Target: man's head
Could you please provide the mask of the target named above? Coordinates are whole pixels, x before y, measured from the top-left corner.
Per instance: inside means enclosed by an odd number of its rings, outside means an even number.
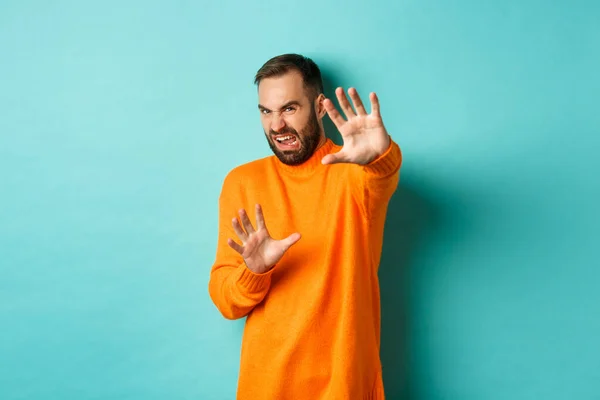
[[[321,120],[325,113],[323,87],[320,71],[317,65],[311,59],[295,54],[286,54],[272,58],[263,65],[256,74],[255,82],[258,86],[259,108],[261,115],[261,121],[270,147],[281,162],[290,165],[298,165],[310,158],[319,145],[325,138]]]

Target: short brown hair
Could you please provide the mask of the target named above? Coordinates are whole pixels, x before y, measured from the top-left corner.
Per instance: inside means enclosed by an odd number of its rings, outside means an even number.
[[[305,87],[313,99],[324,91],[320,69],[312,59],[298,54],[283,54],[270,59],[260,68],[256,74],[254,83],[258,85],[262,79],[273,77],[280,76],[294,69],[302,74]]]

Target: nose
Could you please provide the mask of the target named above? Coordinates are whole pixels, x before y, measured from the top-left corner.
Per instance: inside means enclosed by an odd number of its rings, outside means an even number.
[[[270,129],[276,132],[277,132],[284,128],[285,126],[285,122],[279,113],[273,113],[272,120],[271,119]]]

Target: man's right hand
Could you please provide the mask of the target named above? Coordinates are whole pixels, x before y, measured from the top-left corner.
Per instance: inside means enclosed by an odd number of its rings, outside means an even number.
[[[283,256],[288,249],[300,239],[301,235],[298,233],[294,233],[282,240],[276,240],[271,237],[267,229],[262,212],[261,206],[256,204],[256,219],[257,229],[255,230],[244,209],[239,210],[239,214],[241,221],[241,225],[237,218],[232,219],[232,224],[235,232],[242,243],[242,246],[229,237],[227,244],[243,257],[247,267],[254,273],[261,274],[270,270]]]

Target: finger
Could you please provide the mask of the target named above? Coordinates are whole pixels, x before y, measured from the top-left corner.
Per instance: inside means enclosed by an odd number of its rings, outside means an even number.
[[[372,115],[376,116],[380,116],[380,107],[378,98],[376,94],[377,93],[372,92],[370,95],[371,107],[371,111]]]
[[[249,218],[245,210],[241,209],[239,212],[240,218],[243,226],[247,234],[249,235],[255,232],[254,227],[253,227]]]
[[[348,162],[348,158],[344,152],[340,151],[336,153],[332,153],[328,154],[322,158],[322,164],[334,164]]]
[[[281,241],[284,246],[284,251],[286,251],[293,245],[300,240],[301,236],[299,233],[294,233],[289,236]]]
[[[256,204],[255,209],[256,219],[257,229],[263,229],[268,232],[264,218],[263,212],[262,211],[262,207],[258,204]]]
[[[354,116],[356,115],[353,110],[347,98],[343,89],[344,88],[338,87],[335,92],[339,103],[347,119],[349,119]]]
[[[232,239],[228,239],[227,242],[230,247],[241,255],[243,254],[243,247],[237,243],[233,240]]]
[[[243,243],[247,240],[247,235],[242,228],[237,218],[233,218],[232,223],[233,228],[236,234]]]
[[[354,107],[355,108],[358,115],[367,115],[366,111],[358,93],[356,89],[351,87],[348,91],[348,92],[352,100]]]
[[[327,112],[330,118],[336,127],[339,129],[344,125],[346,121],[345,120],[338,111],[333,103],[330,99],[325,99],[324,101],[324,105]]]

